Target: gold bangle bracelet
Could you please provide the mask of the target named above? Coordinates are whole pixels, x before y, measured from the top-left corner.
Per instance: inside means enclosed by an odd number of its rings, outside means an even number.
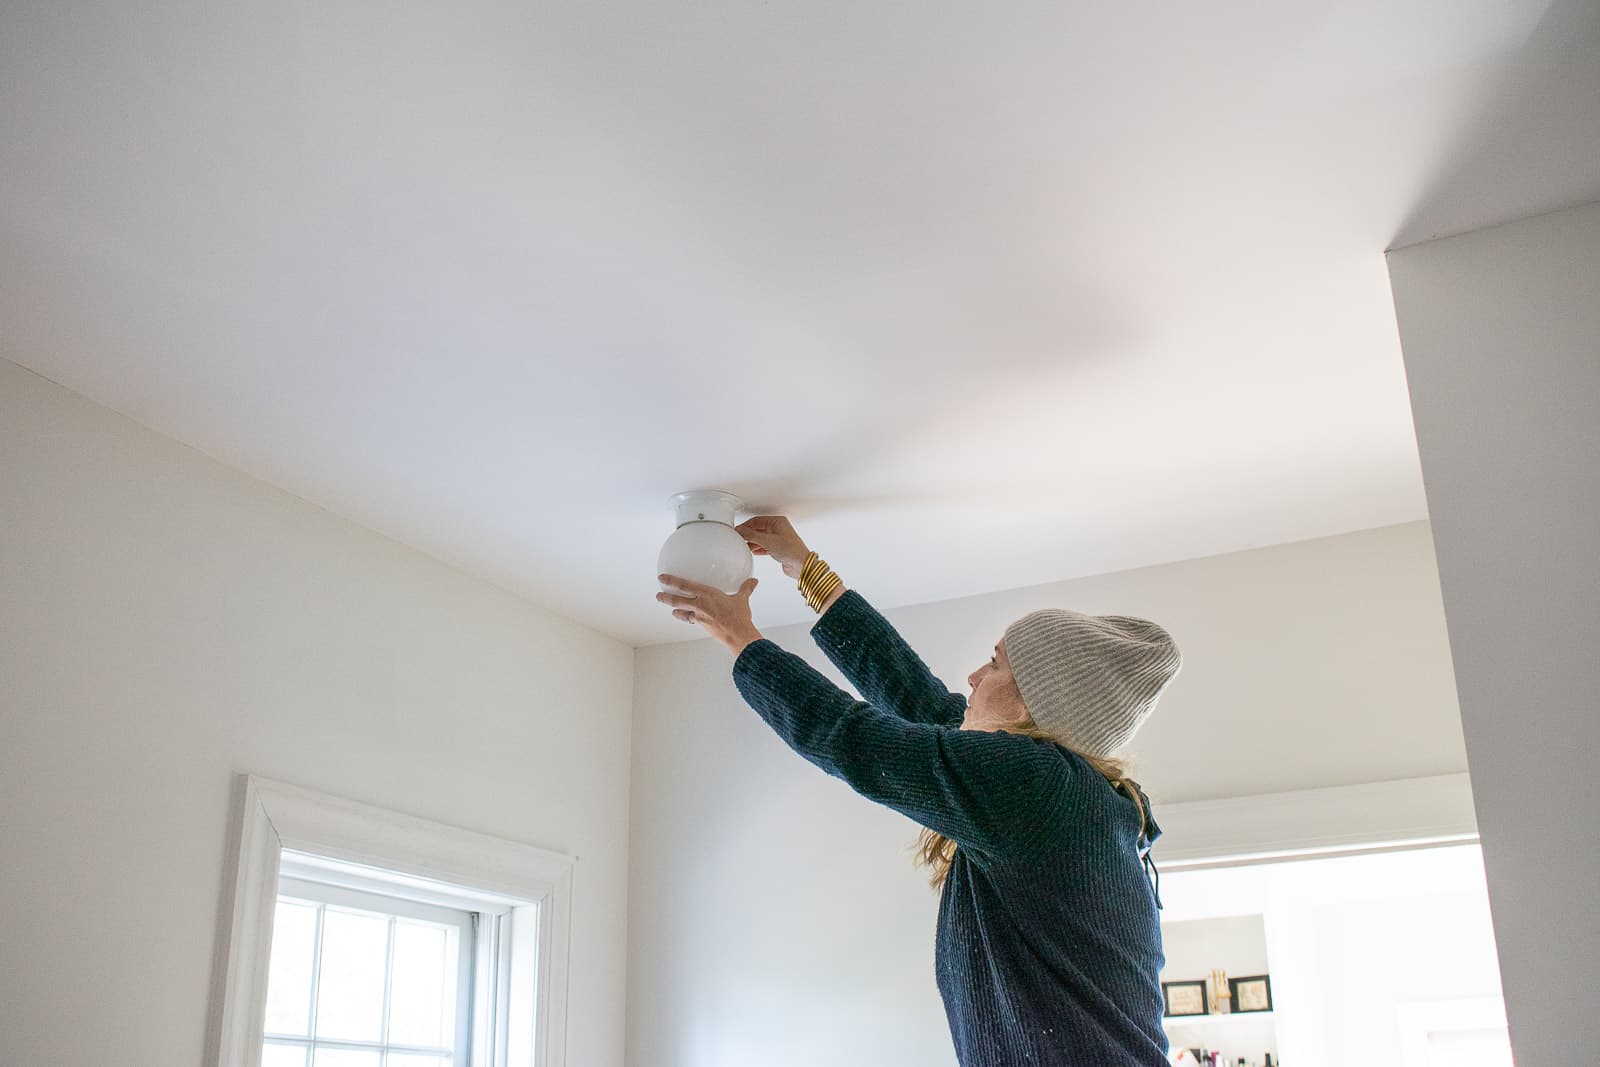
[[[834,575],[830,571],[822,571],[809,578],[806,582],[802,583],[802,593],[809,598],[815,598]]]
[[[809,606],[819,614],[828,597],[842,584],[842,579],[813,552],[808,555],[799,580],[799,590]]]
[[[830,574],[828,579],[817,589],[814,600],[812,604],[813,610],[820,614],[829,597],[842,585],[842,580],[835,574]]]
[[[810,584],[819,574],[827,569],[827,565],[819,558],[815,552],[811,552],[803,565],[799,580],[803,584]]]
[[[819,558],[815,552],[810,552],[803,566],[798,582],[799,591],[809,604],[813,601],[814,593],[820,581],[826,574],[828,570],[827,565]]]

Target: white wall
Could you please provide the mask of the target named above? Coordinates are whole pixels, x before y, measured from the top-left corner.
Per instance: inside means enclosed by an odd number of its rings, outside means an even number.
[[[200,1064],[229,832],[232,776],[242,770],[577,855],[568,1062],[578,1067],[622,1063],[631,650],[231,470],[0,360],[0,903],[0,1065]]]
[[[1574,1062],[1574,1020],[1585,1018],[1600,971],[1600,830],[1596,756],[1600,751],[1600,561],[1600,226],[1600,203],[1392,252],[1389,263],[1444,591],[1513,1043],[1520,1067]]]
[[[908,859],[914,824],[868,803],[789,752],[740,699],[729,677],[731,658],[720,646],[704,641],[637,652],[630,883],[629,1062],[637,1067],[917,1063],[955,1062],[932,971],[936,898]],[[887,613],[952,689],[985,658],[1007,623],[1034,608],[1051,605],[1148,615],[1170,627],[1186,655],[1184,671],[1135,745],[1138,771],[1159,805],[1215,797],[1460,773],[1465,764],[1429,530],[1420,523]],[[768,634],[820,666],[825,660],[801,627]],[[775,568],[764,565],[757,576],[783,583]],[[829,558],[850,582],[849,560]]]

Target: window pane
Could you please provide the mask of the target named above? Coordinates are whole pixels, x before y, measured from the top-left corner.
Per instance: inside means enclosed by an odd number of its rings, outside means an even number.
[[[265,1032],[308,1036],[314,952],[316,906],[279,899],[276,905],[270,959]]]
[[[387,1061],[387,1067],[448,1067],[451,1063],[451,1057],[412,1053],[400,1053],[390,1052]]]
[[[453,1043],[459,932],[440,926],[402,919],[396,921],[390,1000],[389,1041],[394,1044],[449,1048]]]
[[[319,1046],[314,1050],[313,1067],[380,1067],[380,1053],[375,1051],[328,1048]]]
[[[339,910],[329,907],[324,912],[321,963],[318,986],[317,1036],[376,1042],[381,1040],[381,1031],[389,922],[386,918],[370,914]],[[316,1063],[321,1066],[325,1052],[318,1049]]]
[[[307,1046],[301,1046],[266,1043],[263,1047],[262,1067],[306,1067]]]

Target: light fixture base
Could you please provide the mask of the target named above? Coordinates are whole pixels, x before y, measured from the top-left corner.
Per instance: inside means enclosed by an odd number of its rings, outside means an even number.
[[[734,494],[720,490],[692,490],[679,493],[669,499],[669,506],[676,515],[675,526],[680,527],[690,522],[705,521],[719,522],[732,527],[738,510],[742,507],[742,500]]]

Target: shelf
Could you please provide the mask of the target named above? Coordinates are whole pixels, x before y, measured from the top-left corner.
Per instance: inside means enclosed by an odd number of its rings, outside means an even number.
[[[1214,1013],[1203,1015],[1181,1016],[1163,1016],[1163,1026],[1169,1027],[1176,1025],[1210,1025],[1216,1023],[1236,1023],[1242,1020],[1261,1019],[1272,1020],[1274,1011],[1255,1011],[1222,1014]]]

